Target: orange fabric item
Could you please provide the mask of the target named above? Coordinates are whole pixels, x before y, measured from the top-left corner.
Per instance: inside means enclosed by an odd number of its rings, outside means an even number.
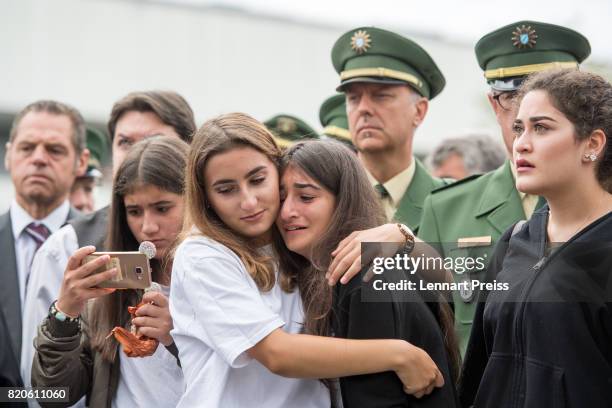
[[[118,326],[113,329],[111,333],[114,337],[123,347],[124,353],[129,357],[144,357],[151,356],[157,349],[159,342],[155,339],[153,339]],[[145,303],[141,302],[136,306],[129,306],[128,311],[133,318],[136,317],[135,313],[139,307],[143,306]]]

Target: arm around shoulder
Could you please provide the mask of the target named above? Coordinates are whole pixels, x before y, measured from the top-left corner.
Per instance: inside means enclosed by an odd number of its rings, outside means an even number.
[[[287,377],[302,378],[333,378],[345,376],[396,370],[403,366],[410,357],[411,345],[400,340],[369,340],[365,341],[287,333],[280,329],[276,329],[249,350],[248,354],[276,374]]]

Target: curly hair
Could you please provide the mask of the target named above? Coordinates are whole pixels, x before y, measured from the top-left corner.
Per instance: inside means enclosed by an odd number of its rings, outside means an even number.
[[[612,144],[610,139],[612,135],[612,85],[604,78],[596,74],[575,70],[567,69],[565,70],[547,70],[530,76],[522,85],[519,91],[518,98],[519,103],[528,92],[539,90],[545,91],[554,107],[566,116],[569,121],[574,125],[576,141],[587,139],[595,130],[601,130],[606,136],[606,142],[602,156],[596,166],[596,178],[606,191],[612,192]]]

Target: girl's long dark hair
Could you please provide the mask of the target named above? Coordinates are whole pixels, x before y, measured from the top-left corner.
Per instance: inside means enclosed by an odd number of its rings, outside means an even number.
[[[305,317],[304,328],[305,333],[326,336],[330,335],[332,303],[332,289],[325,278],[325,274],[331,262],[331,253],[343,239],[353,232],[373,228],[384,224],[386,220],[379,199],[355,153],[341,143],[333,141],[313,141],[299,142],[286,151],[281,160],[281,174],[288,168],[294,167],[302,171],[334,195],[336,202],[334,211],[325,233],[320,238],[312,250],[312,262],[302,256],[287,249],[278,232],[274,232],[274,243],[279,255],[279,269],[297,275],[297,281],[303,303]],[[440,296],[440,302],[429,306],[436,318],[442,331],[454,378],[457,379],[460,366],[460,358],[455,334],[453,313],[448,303]]]
[[[184,191],[184,174],[189,145],[178,138],[163,136],[159,136],[146,139],[134,145],[119,168],[114,178],[112,199],[109,220],[109,228],[105,246],[106,251],[137,251],[139,243],[128,227],[124,197],[138,189],[147,186],[154,186],[164,191],[182,195]],[[140,290],[119,290],[93,301],[90,317],[89,331],[91,344],[94,349],[101,353],[105,360],[113,362],[116,357],[117,343],[106,338],[115,326],[127,327],[130,317],[126,307],[139,303],[142,294]],[[160,261],[153,259],[151,263],[154,282],[169,281],[170,276],[163,276],[167,259]]]

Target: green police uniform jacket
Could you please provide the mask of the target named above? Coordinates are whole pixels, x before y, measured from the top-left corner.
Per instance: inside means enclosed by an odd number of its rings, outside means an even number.
[[[470,177],[435,191],[425,200],[422,219],[418,235],[422,240],[431,244],[439,251],[442,258],[451,257],[456,259],[461,257],[480,258],[486,266],[492,254],[494,246],[504,231],[516,222],[526,218],[519,194],[515,187],[515,183],[509,160],[498,169],[483,175]],[[469,339],[472,322],[476,306],[477,292],[470,289],[454,292],[456,330],[459,337],[460,349],[463,356]],[[454,276],[456,281],[467,281],[473,279],[483,280],[484,270],[475,269],[459,275],[457,269]]]
[[[426,169],[420,161],[415,159],[416,165],[415,172],[409,186],[399,202],[393,218],[397,221],[406,225],[416,234],[418,234],[421,222],[423,210],[423,205],[427,196],[434,190],[447,184],[445,180],[433,177]]]

